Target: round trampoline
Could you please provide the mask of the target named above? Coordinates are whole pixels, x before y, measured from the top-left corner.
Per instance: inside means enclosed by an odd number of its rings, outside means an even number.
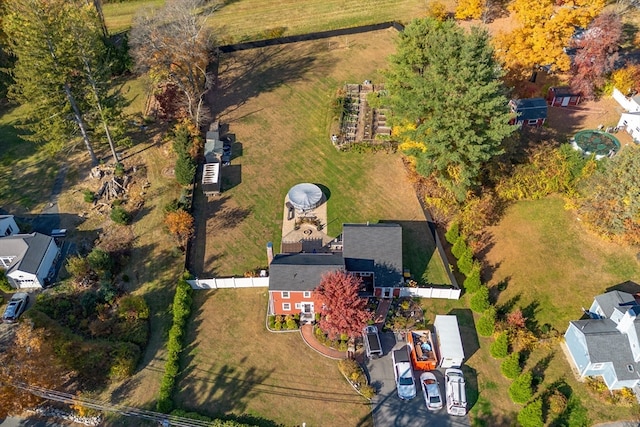
[[[608,157],[612,156],[620,150],[620,143],[616,137],[609,133],[598,130],[584,130],[584,131],[577,132],[572,140],[572,144],[575,149],[583,152],[584,155],[595,155],[595,158],[598,160],[604,157]]]
[[[296,185],[289,190],[288,195],[289,201],[294,208],[301,211],[308,211],[313,209],[322,203],[323,195],[322,190],[317,185],[310,183],[302,183]]]

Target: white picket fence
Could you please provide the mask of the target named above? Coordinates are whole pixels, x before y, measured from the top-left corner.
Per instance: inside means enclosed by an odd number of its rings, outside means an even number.
[[[404,287],[400,289],[400,297],[417,297],[422,298],[445,299],[450,299],[459,300],[461,293],[461,289],[449,288],[420,288]]]
[[[239,278],[231,277],[229,278],[221,278],[203,279],[187,280],[193,289],[211,289],[234,288],[269,287],[269,277],[259,277]]]

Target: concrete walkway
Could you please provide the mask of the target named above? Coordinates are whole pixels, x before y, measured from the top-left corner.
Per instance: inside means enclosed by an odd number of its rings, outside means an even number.
[[[303,340],[309,347],[326,357],[337,360],[343,359],[347,359],[347,352],[335,350],[324,345],[318,341],[313,332],[313,325],[309,324],[305,324],[300,328],[300,332]]]

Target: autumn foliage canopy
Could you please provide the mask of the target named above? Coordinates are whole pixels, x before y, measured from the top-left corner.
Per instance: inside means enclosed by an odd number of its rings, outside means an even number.
[[[360,335],[367,322],[372,318],[372,314],[367,308],[367,300],[357,295],[361,285],[361,279],[344,271],[334,271],[324,275],[316,291],[321,298],[324,305],[319,325],[320,329],[326,333],[330,339],[335,339],[344,334],[352,338]]]

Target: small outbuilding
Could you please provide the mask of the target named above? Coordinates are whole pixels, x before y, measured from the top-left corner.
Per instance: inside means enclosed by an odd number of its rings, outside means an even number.
[[[526,99],[514,99],[508,102],[511,110],[511,112],[516,115],[509,123],[521,126],[525,125],[535,127],[539,127],[543,125],[547,118],[547,113],[548,109],[546,101],[544,98],[530,98]]]
[[[568,87],[563,86],[561,87],[553,87],[549,88],[547,95],[547,100],[550,106],[557,106],[562,107],[573,106],[578,105],[581,99],[581,96],[573,91]]]

